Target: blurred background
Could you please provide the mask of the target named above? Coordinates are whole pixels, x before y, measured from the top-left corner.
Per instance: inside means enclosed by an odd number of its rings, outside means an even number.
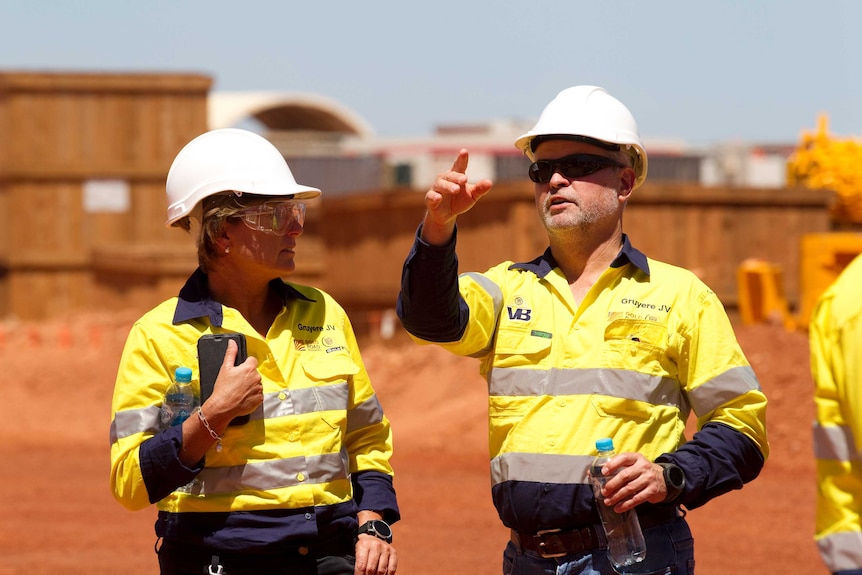
[[[236,126],[260,132],[281,150],[299,181],[325,190],[310,207],[291,280],[325,288],[347,309],[363,344],[363,355],[396,430],[397,485],[405,519],[396,526],[403,573],[497,574],[504,533],[488,498],[486,392],[473,361],[409,343],[393,313],[403,261],[423,212],[423,192],[464,146],[471,152],[468,176],[495,180],[494,190],[460,221],[459,254],[462,270],[482,270],[504,259],[531,260],[547,246],[534,209],[526,161],[512,145],[560,90],[575,84],[603,85],[633,111],[649,154],[649,178],[631,199],[623,227],[635,245],[652,257],[690,268],[714,289],[734,319],[738,337],[770,399],[770,459],[760,479],[689,515],[698,543],[698,573],[740,572],[823,573],[813,540],[815,482],[809,425],[814,413],[805,328],[816,297],[862,248],[862,77],[859,73],[861,3],[850,0],[725,1],[720,3],[550,0],[532,3],[504,0],[401,2],[166,1],[0,0],[0,364],[0,401],[9,416],[0,419],[0,557],[0,573],[151,573],[154,509],[129,514],[111,499],[108,483],[108,430],[113,379],[128,326],[145,310],[175,294],[196,265],[193,235],[165,227],[165,177],[175,155],[188,140],[209,129]]]
[[[856,32],[862,4],[828,0],[814,12],[802,1],[726,2],[719,4],[548,1],[534,6],[512,1],[459,3],[448,0],[412,7],[389,1],[375,3],[191,2],[114,3],[47,0],[39,3],[0,2],[3,33],[0,37],[0,319],[40,320],[81,309],[144,310],[174,293],[195,264],[193,239],[164,225],[164,181],[170,162],[185,142],[207,129],[236,126],[258,131],[280,147],[299,181],[323,188],[325,196],[312,209],[298,255],[296,279],[330,290],[352,314],[360,332],[390,322],[402,261],[422,211],[422,192],[463,146],[471,150],[470,178],[491,177],[497,184],[483,211],[465,218],[461,255],[462,269],[482,269],[502,259],[527,259],[544,249],[544,237],[535,220],[525,160],[512,141],[532,125],[544,105],[562,88],[583,83],[602,85],[634,111],[650,157],[649,179],[632,199],[625,230],[646,254],[695,270],[744,321],[778,321],[792,328],[805,325],[813,300],[858,250],[860,135],[862,128],[862,81],[856,67],[862,39]]]

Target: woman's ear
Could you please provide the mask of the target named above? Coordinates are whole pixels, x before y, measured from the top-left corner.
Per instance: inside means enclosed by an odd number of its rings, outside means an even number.
[[[216,248],[216,252],[220,255],[228,254],[230,252],[231,238],[230,232],[226,223],[222,223],[218,231],[213,238],[213,244]]]

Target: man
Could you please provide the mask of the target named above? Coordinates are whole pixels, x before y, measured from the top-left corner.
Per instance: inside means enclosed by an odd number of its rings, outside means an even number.
[[[647,156],[630,110],[600,87],[578,86],[562,91],[543,111],[535,127],[515,142],[529,158],[537,210],[551,246],[532,262],[504,262],[483,273],[457,274],[456,217],[470,209],[491,189],[491,181],[467,182],[468,152],[462,149],[450,171],[440,174],[426,195],[426,214],[403,270],[398,312],[405,327],[418,342],[438,344],[457,354],[477,357],[489,387],[489,433],[493,500],[503,523],[513,531],[504,554],[504,573],[520,575],[546,573],[612,573],[594,499],[586,478],[597,438],[612,437],[619,452],[603,470],[605,475],[617,474],[603,490],[604,502],[619,512],[637,508],[647,544],[646,559],[632,568],[638,572],[693,572],[693,539],[679,507],[694,508],[757,477],[769,452],[765,427],[766,398],[737,342],[726,313],[716,295],[690,272],[650,259],[634,248],[622,230],[623,211],[630,194],[647,176]],[[691,408],[698,417],[698,431],[687,444],[682,434]]]
[[[862,489],[862,300],[859,296],[859,287],[862,282],[862,257],[857,257],[819,299],[810,323],[811,367],[815,385],[816,420],[814,426],[813,442],[816,460],[818,494],[815,538],[823,560],[833,574],[848,575],[862,575],[862,512],[858,499]]]

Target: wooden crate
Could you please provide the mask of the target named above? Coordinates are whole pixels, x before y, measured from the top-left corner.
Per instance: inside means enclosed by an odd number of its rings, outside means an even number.
[[[193,74],[0,73],[0,182],[0,315],[39,320],[75,310],[125,306],[129,271],[140,263],[139,276],[146,276],[146,263],[153,255],[185,258],[194,268],[194,243],[181,232],[164,228],[166,205],[164,184],[171,161],[186,142],[207,129],[207,96],[212,82],[209,77]],[[127,252],[125,269],[107,274],[99,251],[112,250]],[[176,271],[161,269],[146,281],[161,284]],[[156,290],[151,296],[131,298],[156,302]]]

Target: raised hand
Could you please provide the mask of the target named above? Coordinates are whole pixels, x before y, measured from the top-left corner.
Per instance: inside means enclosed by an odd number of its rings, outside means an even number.
[[[457,216],[470,210],[482,196],[488,192],[492,186],[492,182],[486,178],[470,185],[466,174],[469,158],[469,152],[463,148],[458,154],[451,169],[438,175],[431,188],[426,194],[425,201],[427,209],[423,226],[422,239],[431,244],[439,245],[448,242],[453,233]]]

